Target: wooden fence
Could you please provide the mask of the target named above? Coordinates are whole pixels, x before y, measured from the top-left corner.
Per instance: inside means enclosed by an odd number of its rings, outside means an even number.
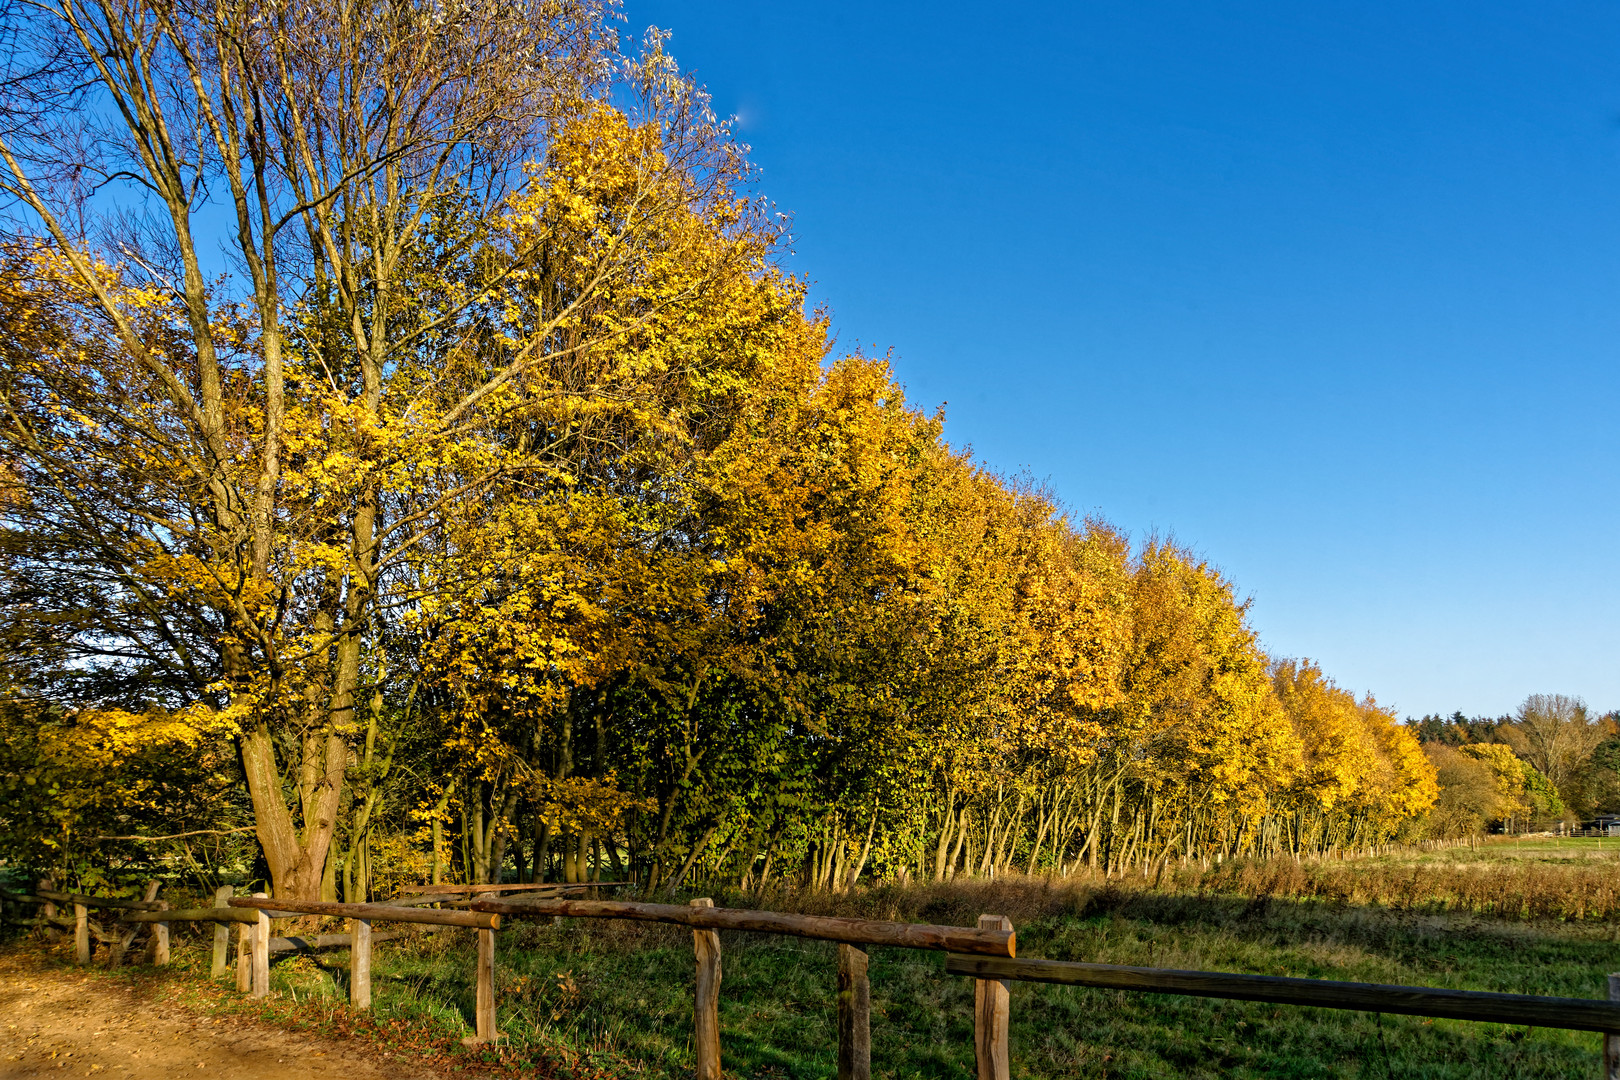
[[[722,977],[720,930],[786,935],[837,942],[838,1077],[842,1080],[870,1080],[870,992],[866,945],[945,951],[947,973],[974,979],[974,1041],[978,1080],[1009,1080],[1010,981],[1026,981],[1600,1032],[1604,1035],[1604,1080],[1620,1080],[1620,974],[1608,976],[1608,1000],[1566,998],[1018,958],[1011,921],[1000,915],[980,915],[976,928],[926,925],[714,907],[710,899],[697,899],[686,906],[572,898],[567,895],[593,886],[511,886],[530,895],[504,899],[488,886],[412,888],[416,898],[373,904],[279,901],[258,893],[242,898],[220,889],[212,908],[168,909],[161,901],[98,898],[41,889],[27,899],[40,904],[74,904],[77,962],[88,963],[87,908],[117,909],[123,923],[154,924],[153,962],[168,963],[167,928],[172,922],[207,921],[216,923],[212,975],[225,973],[230,923],[238,925],[237,989],[261,997],[269,994],[268,959],[278,940],[284,949],[347,944],[350,949],[350,999],[355,1008],[370,1008],[370,968],[374,921],[470,928],[477,932],[475,1043],[498,1039],[494,969],[496,932],[511,919],[613,918],[684,925],[692,928],[695,954],[694,1041],[697,1080],[721,1080],[721,1047],[718,1006]],[[269,937],[272,919],[338,917],[351,920],[350,934],[282,939]],[[456,906],[440,910],[418,906],[434,902]]]
[[[866,946],[874,945],[1010,958],[1016,954],[1016,939],[1009,921],[999,916],[981,916],[977,928],[902,923],[750,910],[714,908],[711,899],[692,900],[688,906],[629,902],[561,899],[526,902],[483,900],[472,903],[471,910],[518,919],[575,917],[616,918],[692,926],[696,964],[694,1000],[694,1051],[697,1080],[721,1080],[721,1060],[718,1001],[722,977],[720,929],[793,936],[838,942],[837,991],[838,1075],[841,1080],[870,1080],[870,989]],[[980,1077],[1007,1080],[1007,1012],[1004,1001],[998,1014],[976,1007],[976,1041]],[[1001,986],[993,980],[978,980],[976,987]],[[999,1018],[999,1026],[986,1027],[987,1014],[991,1022]]]

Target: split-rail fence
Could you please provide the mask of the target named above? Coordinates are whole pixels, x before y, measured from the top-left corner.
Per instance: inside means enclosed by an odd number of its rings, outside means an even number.
[[[603,885],[416,886],[394,901],[366,904],[276,900],[262,893],[237,898],[228,886],[217,892],[213,908],[170,909],[150,891],[146,900],[93,897],[45,889],[5,898],[45,905],[38,922],[64,925],[54,906],[73,905],[77,963],[89,963],[88,909],[114,909],[122,923],[152,924],[152,962],[169,962],[168,927],[175,922],[214,922],[213,977],[227,973],[230,926],[237,926],[236,977],[239,992],[268,996],[270,953],[346,945],[350,947],[350,1001],[355,1008],[370,1009],[371,944],[391,935],[371,933],[375,921],[474,929],[477,937],[475,1043],[499,1039],[494,971],[496,935],[505,920],[583,918],[629,919],[691,926],[696,964],[693,1041],[697,1080],[721,1080],[721,1045],[718,1006],[722,977],[720,930],[786,935],[837,942],[838,1077],[842,1080],[870,1080],[871,1049],[867,946],[943,951],[948,974],[973,978],[975,1055],[979,1080],[1009,1080],[1010,981],[1025,981],[1589,1031],[1603,1034],[1603,1080],[1620,1080],[1620,974],[1608,975],[1608,1001],[1214,972],[1184,971],[1017,957],[1014,927],[1003,915],[980,915],[977,927],[929,925],[714,907],[708,898],[687,905],[584,899],[567,895]],[[313,916],[350,919],[349,934],[273,939],[271,921]]]

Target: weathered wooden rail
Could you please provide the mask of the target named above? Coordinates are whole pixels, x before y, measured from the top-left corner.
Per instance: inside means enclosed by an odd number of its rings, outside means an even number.
[[[269,994],[268,955],[276,947],[299,949],[350,946],[350,1000],[355,1007],[369,1009],[372,923],[381,921],[474,929],[477,935],[476,1042],[498,1039],[494,978],[495,936],[507,919],[607,918],[668,923],[692,928],[695,959],[694,1040],[697,1080],[721,1080],[718,1003],[722,979],[721,930],[793,936],[837,942],[838,1077],[842,1080],[869,1080],[871,1059],[868,945],[946,952],[946,973],[974,979],[975,1055],[979,1080],[1009,1080],[1010,981],[1023,981],[1599,1032],[1604,1036],[1604,1079],[1620,1080],[1620,974],[1608,976],[1608,1000],[1569,998],[1018,958],[1012,923],[999,915],[980,915],[977,927],[939,926],[715,907],[708,898],[681,905],[578,899],[567,895],[591,886],[482,886],[414,887],[415,897],[387,903],[349,904],[232,896],[230,887],[219,890],[212,908],[169,909],[156,899],[101,898],[41,889],[26,898],[34,903],[73,903],[81,929],[87,907],[119,910],[121,922],[161,927],[161,950],[154,940],[153,961],[168,963],[167,927],[171,922],[215,922],[213,976],[225,973],[230,924],[238,927],[237,989],[260,997]],[[271,939],[271,920],[313,917],[349,918],[350,934]],[[81,930],[79,962],[88,963],[88,946]],[[455,903],[457,910],[423,908],[425,903]],[[530,896],[495,899],[501,892],[526,891]]]
[[[1620,973],[1607,976],[1608,1000],[1567,998],[1245,974],[1148,968],[1069,961],[956,954],[947,956],[947,973],[973,977],[981,986],[985,980],[1028,981],[1163,994],[1197,996],[1311,1007],[1388,1013],[1604,1033],[1604,1080],[1620,1080]]]
[[[560,899],[519,902],[488,900],[472,903],[471,910],[520,918],[561,917],[609,918],[670,923],[712,930],[734,930],[792,936],[847,943],[969,953],[1008,957],[1015,955],[1015,936],[1012,931],[878,921],[751,910],[629,902]]]
[[[992,978],[1363,1011],[1600,1032],[1620,1032],[1620,1001],[1568,998],[1242,974],[1162,969],[1035,959],[1009,959],[952,954],[947,961],[947,973],[983,979]]]
[[[445,896],[482,895],[516,892],[544,895],[564,895],[596,890],[631,887],[634,882],[618,881],[619,882],[490,884],[484,885],[447,884],[413,885],[401,886],[398,891],[402,896],[419,895],[441,897]]]

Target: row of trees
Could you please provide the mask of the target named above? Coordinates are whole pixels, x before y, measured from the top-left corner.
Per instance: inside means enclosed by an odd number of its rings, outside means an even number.
[[[636,51],[620,46],[613,10],[593,0],[313,3],[302,0],[229,0],[200,9],[155,0],[58,0],[7,10],[13,75],[0,88],[0,185],[13,201],[12,232],[0,252],[0,717],[0,839],[7,861],[94,877],[158,856],[208,874],[251,857],[281,896],[365,898],[389,877],[634,876],[651,889],[708,878],[843,885],[868,872],[902,878],[1101,868],[1368,845],[1420,829],[1437,794],[1435,767],[1390,713],[1333,685],[1314,664],[1265,657],[1230,581],[1189,551],[1157,538],[1135,547],[1103,521],[1074,521],[1039,484],[992,474],[942,440],[942,418],[909,407],[884,358],[831,355],[826,322],[781,263],[785,226],[755,194],[743,149],[651,33]]]

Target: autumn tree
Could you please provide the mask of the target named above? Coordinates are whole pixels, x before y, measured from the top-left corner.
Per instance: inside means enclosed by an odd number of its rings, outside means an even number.
[[[1519,707],[1511,724],[1502,725],[1501,738],[1525,761],[1546,777],[1566,805],[1584,807],[1588,806],[1583,783],[1592,754],[1612,732],[1611,725],[1590,715],[1584,701],[1561,694],[1531,694]]]
[[[1367,695],[1359,699],[1333,682],[1311,660],[1279,660],[1271,667],[1274,690],[1293,726],[1303,754],[1303,767],[1282,801],[1290,817],[1291,842],[1296,852],[1316,845],[1337,846],[1385,842],[1406,823],[1419,821],[1438,796],[1433,761],[1425,756],[1415,735]],[[1458,766],[1459,774],[1470,774],[1466,764]]]
[[[1444,839],[1468,837],[1482,833],[1488,823],[1506,816],[1512,807],[1505,806],[1499,775],[1488,762],[1462,752],[1451,744],[1439,741],[1423,743],[1423,750],[1435,770],[1438,788],[1437,798],[1428,815],[1429,835]]]
[[[98,340],[57,382],[94,407],[52,427],[11,425],[10,452],[33,461],[31,496],[39,506],[129,506],[133,491],[160,490],[165,504],[134,509],[132,530],[91,548],[87,559],[127,589],[130,577],[169,581],[162,604],[134,607],[139,626],[92,624],[67,647],[91,650],[122,641],[192,696],[203,695],[235,725],[262,843],[279,892],[313,896],[323,875],[344,781],[370,694],[363,681],[379,603],[402,559],[436,529],[443,506],[494,481],[512,462],[464,436],[522,397],[529,372],[630,332],[691,295],[692,281],[641,288],[649,246],[659,250],[687,207],[657,196],[660,174],[700,175],[703,165],[671,154],[644,155],[620,181],[623,213],[589,221],[589,175],[561,177],[576,161],[531,168],[564,125],[599,116],[615,43],[601,8],[590,3],[468,7],[446,22],[435,9],[392,2],[339,8],[257,3],[192,10],[145,3],[68,3],[35,8],[19,22],[35,69],[9,84],[11,117],[44,111],[46,123],[10,124],[0,145],[1,185],[26,210],[44,260]],[[680,90],[655,37],[640,63],[618,68],[650,98]],[[218,273],[199,231],[221,219],[228,258]],[[485,223],[527,216],[534,224],[491,240]],[[177,613],[205,630],[191,649],[171,627]],[[579,397],[612,396],[611,384],[581,385]]]

